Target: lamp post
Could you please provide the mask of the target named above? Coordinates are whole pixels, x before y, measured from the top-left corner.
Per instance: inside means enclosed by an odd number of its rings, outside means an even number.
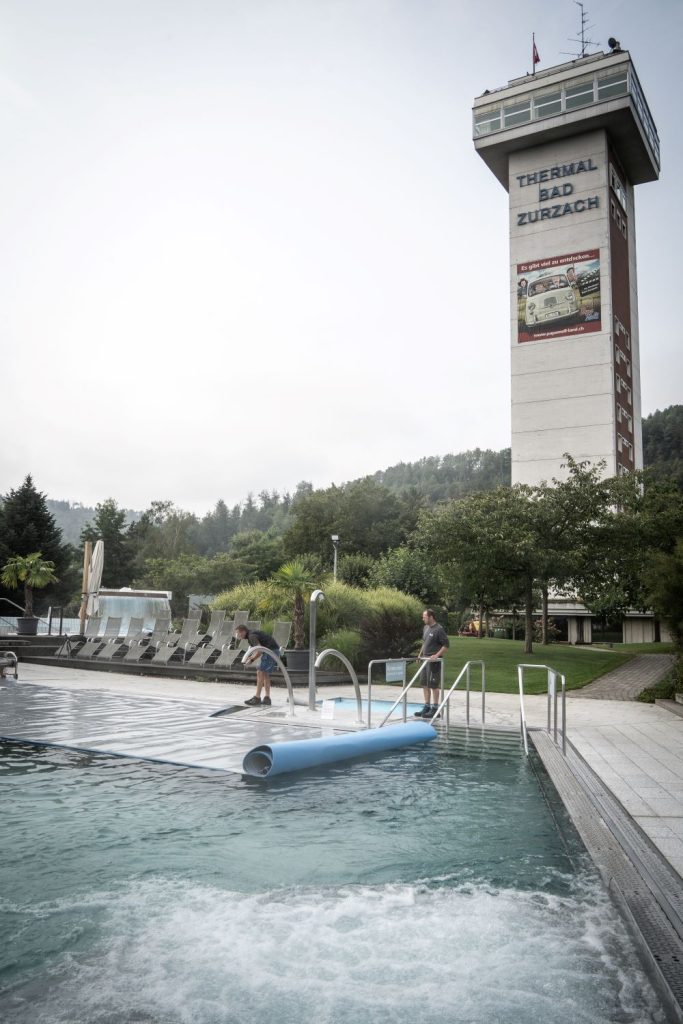
[[[337,577],[338,554],[339,536],[335,534],[330,537],[332,541],[334,550],[333,575],[334,580],[336,581]]]

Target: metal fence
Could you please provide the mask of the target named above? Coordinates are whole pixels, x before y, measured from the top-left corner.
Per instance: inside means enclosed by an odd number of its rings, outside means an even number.
[[[17,618],[10,616],[2,616],[0,619],[0,636],[6,636],[17,633]],[[73,618],[64,618],[62,622],[62,634],[71,634],[78,633],[80,628],[80,621],[78,617]],[[47,619],[39,619],[37,625],[37,635],[48,635],[48,623]],[[57,616],[52,623],[51,635],[58,635],[59,631],[59,619]]]

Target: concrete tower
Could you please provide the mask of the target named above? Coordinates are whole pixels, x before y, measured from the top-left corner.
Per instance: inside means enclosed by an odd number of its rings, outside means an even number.
[[[517,79],[474,100],[474,147],[509,194],[512,403],[512,483],[535,484],[565,475],[561,467],[565,451],[577,459],[606,460],[606,476],[642,467],[642,446],[634,201],[634,185],[658,179],[660,163],[659,137],[629,55],[616,44],[610,54],[595,54]]]

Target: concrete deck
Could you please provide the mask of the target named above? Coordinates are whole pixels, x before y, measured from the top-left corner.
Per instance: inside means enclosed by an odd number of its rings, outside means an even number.
[[[658,706],[625,701],[574,696],[567,704],[568,738],[579,753],[679,875],[683,876],[683,719]],[[163,698],[207,706],[208,711],[243,700],[254,693],[252,686],[82,671],[75,672],[59,667],[21,663],[19,686],[28,683],[70,691],[100,691],[127,695],[131,698]],[[519,723],[519,703],[516,694],[487,694],[486,724],[517,728]],[[531,727],[545,727],[548,704],[544,696],[526,696],[525,706],[528,723]],[[464,693],[457,693],[452,701],[451,722],[464,721]],[[373,698],[394,700],[398,694],[396,687],[373,686]],[[352,686],[341,685],[325,687],[324,697],[352,696]],[[276,689],[273,693],[273,714],[285,710],[286,691]],[[480,722],[481,699],[479,694],[472,694],[471,722],[474,726]],[[297,708],[298,726],[309,726],[306,710]],[[346,723],[339,721],[334,724],[343,727]]]

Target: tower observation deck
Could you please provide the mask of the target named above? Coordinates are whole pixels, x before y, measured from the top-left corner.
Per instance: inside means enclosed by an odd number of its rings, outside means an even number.
[[[634,186],[659,178],[660,148],[658,133],[628,52],[616,48],[612,52],[595,54],[508,82],[507,86],[476,98],[473,110],[473,137],[477,152],[509,194],[512,406],[512,482],[533,484],[563,476],[563,453],[595,463],[604,460],[606,476],[642,467],[642,441],[634,196]]]

